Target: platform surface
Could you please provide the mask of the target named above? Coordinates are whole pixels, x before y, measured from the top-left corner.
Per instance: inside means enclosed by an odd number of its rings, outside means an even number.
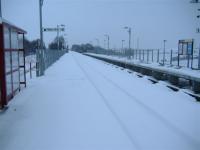
[[[139,78],[136,73],[130,73],[126,70],[74,52],[70,52],[65,55],[48,69],[43,77],[33,79],[28,81],[28,87],[18,94],[11,102],[7,111],[0,113],[0,149],[3,150],[200,150],[200,104],[193,98],[181,91],[175,92],[166,87],[161,80],[156,84],[152,84],[152,82],[145,78]]]

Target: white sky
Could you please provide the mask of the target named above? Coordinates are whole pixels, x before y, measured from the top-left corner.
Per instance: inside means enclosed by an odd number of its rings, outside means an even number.
[[[200,23],[196,17],[198,13],[197,9],[198,5],[189,3],[190,0],[44,0],[43,15],[43,27],[56,27],[57,24],[66,24],[67,28],[66,33],[67,33],[70,44],[92,42],[96,44],[95,38],[99,38],[101,46],[103,46],[104,34],[109,34],[111,41],[111,48],[115,47],[120,48],[122,39],[126,40],[126,46],[128,46],[128,33],[122,28],[125,26],[129,26],[133,28],[134,45],[132,39],[132,46],[136,47],[137,39],[138,37],[140,42],[139,44],[141,48],[163,48],[163,40],[166,39],[168,48],[177,48],[178,39],[192,38],[197,39],[200,35],[194,32]],[[28,32],[27,37],[32,40],[39,37],[39,15],[38,0],[2,0],[2,5],[3,17],[13,23],[23,28]],[[46,44],[56,36],[56,33],[45,33],[44,36]]]

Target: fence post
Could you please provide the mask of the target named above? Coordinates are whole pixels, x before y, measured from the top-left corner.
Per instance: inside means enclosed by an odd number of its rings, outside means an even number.
[[[163,67],[165,64],[165,59],[166,55],[165,57],[166,52],[164,47],[163,56]]]
[[[32,66],[30,61],[30,77],[32,80]]]
[[[194,53],[194,49],[191,56],[190,54],[191,60],[191,69],[193,69],[193,65]]]
[[[143,63],[144,61],[144,53],[145,53],[143,49]]]
[[[157,57],[157,63],[159,63],[160,52],[158,48]]]
[[[171,48],[170,60],[170,64],[172,67],[172,56],[173,50]]]
[[[198,69],[200,69],[200,49],[199,47],[199,51],[198,62]]]
[[[178,68],[180,65],[180,55],[178,51],[178,60],[177,58],[178,64]]]
[[[138,49],[136,49],[136,61],[137,59]]]
[[[40,52],[38,48],[36,51],[36,76],[39,77],[40,75]]]
[[[190,56],[191,55],[187,54],[187,68],[189,68],[190,60]]]
[[[149,50],[147,50],[147,63],[149,63]]]
[[[152,50],[152,63],[154,60],[154,50]]]

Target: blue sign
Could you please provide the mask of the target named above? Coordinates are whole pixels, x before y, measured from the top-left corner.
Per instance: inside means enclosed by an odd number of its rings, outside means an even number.
[[[188,55],[192,55],[193,53],[193,43],[188,43],[187,53]]]
[[[194,40],[192,39],[188,39],[190,40],[179,40],[178,50],[178,54],[181,55],[193,55],[193,46]]]

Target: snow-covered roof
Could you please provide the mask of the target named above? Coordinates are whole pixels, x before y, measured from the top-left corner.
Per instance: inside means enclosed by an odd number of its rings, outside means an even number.
[[[12,28],[16,29],[18,33],[28,33],[26,31],[18,27],[12,23],[3,18],[0,17],[0,24],[3,24]]]

